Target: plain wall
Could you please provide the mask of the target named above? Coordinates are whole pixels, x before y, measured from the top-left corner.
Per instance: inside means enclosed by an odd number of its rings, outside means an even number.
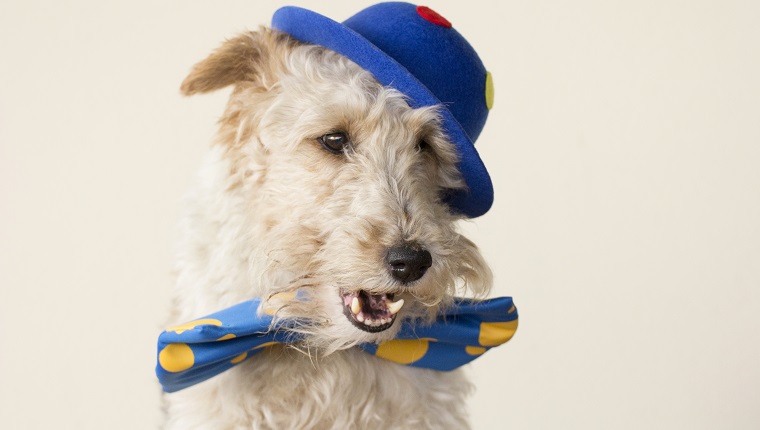
[[[454,23],[477,49],[494,78],[497,97],[489,121],[477,145],[495,183],[496,199],[493,210],[463,227],[482,248],[496,275],[494,295],[513,295],[521,316],[520,329],[511,343],[490,352],[469,366],[478,390],[469,404],[475,429],[760,429],[760,75],[760,1],[433,1],[426,3]],[[0,429],[152,429],[161,422],[159,389],[153,375],[156,337],[167,314],[178,204],[212,139],[228,92],[186,99],[177,90],[188,70],[228,36],[267,23],[281,2],[245,1],[75,1],[3,1],[0,5]],[[293,2],[341,21],[370,1]]]

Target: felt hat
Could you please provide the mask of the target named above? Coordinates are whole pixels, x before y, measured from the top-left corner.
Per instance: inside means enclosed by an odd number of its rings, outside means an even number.
[[[371,73],[383,85],[394,88],[405,94],[411,108],[439,105],[444,131],[458,150],[459,158],[458,168],[467,184],[468,190],[449,192],[444,198],[452,209],[469,217],[477,217],[487,212],[493,202],[493,189],[490,177],[474,146],[486,120],[493,98],[493,88],[490,76],[474,49],[452,26],[450,22],[429,8],[401,2],[387,2],[370,6],[341,23],[306,9],[289,6],[276,10],[271,26],[303,42],[319,45],[343,55]]]

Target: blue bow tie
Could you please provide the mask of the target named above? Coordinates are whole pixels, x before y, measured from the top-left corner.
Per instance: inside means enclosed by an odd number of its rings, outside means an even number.
[[[287,320],[279,320],[272,326],[273,317],[258,311],[262,300],[252,299],[191,322],[170,328],[160,334],[158,341],[158,363],[155,371],[165,392],[175,392],[210,378],[257,354],[270,345],[297,342],[302,335],[287,330]],[[518,325],[518,315],[511,298],[504,297],[480,301],[461,298],[455,298],[455,304],[430,325],[411,320],[400,321],[402,326],[396,338],[380,344],[369,343],[358,346],[363,350],[378,357],[401,364],[444,371],[452,370],[473,360],[492,347],[500,345],[512,338]]]

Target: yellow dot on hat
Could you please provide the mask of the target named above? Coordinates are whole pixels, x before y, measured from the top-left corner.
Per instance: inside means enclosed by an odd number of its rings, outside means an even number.
[[[494,89],[492,76],[490,72],[487,72],[486,79],[486,86],[485,91],[486,105],[489,110],[492,108],[494,101]]]
[[[194,355],[192,349],[185,343],[168,344],[159,354],[159,363],[164,370],[174,373],[183,371],[191,368],[194,363]]]

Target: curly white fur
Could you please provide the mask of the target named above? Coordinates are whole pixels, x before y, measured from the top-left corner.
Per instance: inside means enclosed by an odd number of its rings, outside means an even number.
[[[442,191],[464,187],[456,169],[456,152],[440,130],[436,108],[411,109],[400,92],[379,85],[369,73],[331,51],[297,42],[273,30],[263,29],[234,38],[195,67],[182,86],[187,95],[235,85],[221,124],[219,138],[203,168],[196,189],[188,196],[177,263],[178,277],[171,323],[190,320],[254,297],[267,298],[278,292],[299,290],[309,299],[279,308],[278,317],[302,320],[306,340],[291,347],[273,347],[227,372],[181,392],[166,395],[167,429],[422,428],[467,428],[464,399],[471,387],[460,371],[439,372],[390,363],[354,348],[358,343],[392,339],[400,323],[377,334],[359,330],[344,315],[339,289],[394,293],[406,302],[398,317],[430,318],[464,288],[483,295],[491,285],[491,274],[474,244],[458,233],[455,223],[462,218],[441,202]],[[404,241],[422,244],[433,256],[433,266],[413,286],[404,286],[390,276],[384,258],[388,248]],[[325,152],[316,139],[336,130],[347,132],[352,144],[342,155]],[[430,147],[426,152],[419,148],[422,140]]]

